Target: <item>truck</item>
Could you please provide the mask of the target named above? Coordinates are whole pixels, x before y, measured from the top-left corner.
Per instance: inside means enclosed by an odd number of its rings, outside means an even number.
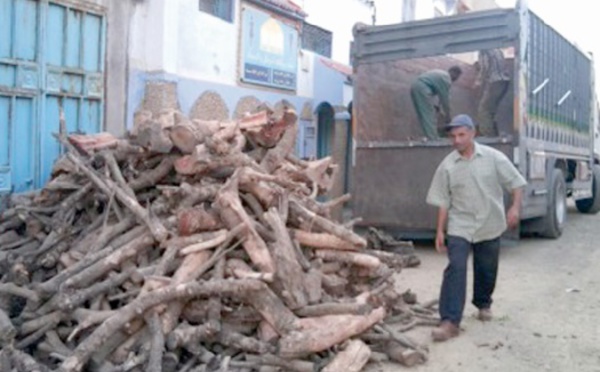
[[[496,148],[507,156],[527,180],[523,195],[520,227],[509,234],[517,237],[526,233],[551,238],[560,238],[567,220],[568,198],[572,199],[580,213],[596,214],[600,209],[600,164],[593,148],[598,118],[592,57],[547,24],[521,1],[513,8],[488,10],[382,26],[355,25],[352,49],[353,85],[352,119],[354,137],[351,182],[353,199],[352,214],[363,219],[355,225],[357,229],[373,227],[385,230],[394,235],[414,239],[433,237],[435,229],[436,209],[425,202],[428,189],[435,170],[444,157],[453,150],[448,138],[425,140],[410,98],[410,86],[420,73],[432,69],[445,69],[458,64],[464,73],[450,88],[450,103],[452,114],[467,114],[476,120],[481,91],[476,84],[478,50],[501,49],[505,57],[505,68],[510,77],[509,89],[500,104],[495,118],[499,134],[492,137],[476,137],[476,141]],[[443,134],[443,123],[440,119],[439,132]]]

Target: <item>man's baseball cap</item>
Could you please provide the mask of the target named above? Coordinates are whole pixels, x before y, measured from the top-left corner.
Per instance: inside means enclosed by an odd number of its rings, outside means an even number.
[[[454,128],[461,127],[466,127],[470,129],[475,129],[475,126],[470,116],[469,116],[465,114],[461,114],[456,116],[452,119],[450,123],[445,126],[446,131],[450,131]]]

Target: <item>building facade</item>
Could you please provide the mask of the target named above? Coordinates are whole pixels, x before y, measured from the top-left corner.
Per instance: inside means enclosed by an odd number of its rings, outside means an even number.
[[[299,114],[299,131],[296,152],[300,157],[310,158],[334,155],[336,163],[347,163],[351,136],[349,108],[352,100],[351,70],[349,66],[352,29],[355,23],[386,24],[435,15],[437,1],[393,0],[138,0],[0,0],[0,94],[0,192],[22,192],[42,187],[48,179],[54,161],[63,150],[53,135],[61,131],[90,133],[105,131],[121,136],[132,128],[136,111],[160,109],[165,100],[190,117],[224,120],[234,119],[259,102],[291,104]],[[65,119],[62,127],[59,119],[62,111]]]

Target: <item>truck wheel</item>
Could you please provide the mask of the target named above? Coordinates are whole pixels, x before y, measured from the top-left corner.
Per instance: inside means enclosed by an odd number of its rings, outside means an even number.
[[[600,165],[594,164],[592,170],[593,177],[592,184],[592,197],[590,198],[578,200],[575,202],[577,208],[579,212],[583,213],[592,214],[597,214],[600,210]]]
[[[542,219],[542,230],[541,235],[550,238],[555,239],[561,236],[566,220],[567,215],[566,196],[566,184],[564,179],[563,172],[559,169],[552,170],[550,188],[548,195],[548,200],[547,213]]]

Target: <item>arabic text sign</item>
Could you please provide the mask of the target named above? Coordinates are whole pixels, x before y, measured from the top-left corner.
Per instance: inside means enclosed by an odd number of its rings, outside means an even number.
[[[268,14],[247,6],[243,11],[243,30],[242,81],[291,90],[296,90],[296,83],[298,52],[298,33],[296,29],[272,17]]]

